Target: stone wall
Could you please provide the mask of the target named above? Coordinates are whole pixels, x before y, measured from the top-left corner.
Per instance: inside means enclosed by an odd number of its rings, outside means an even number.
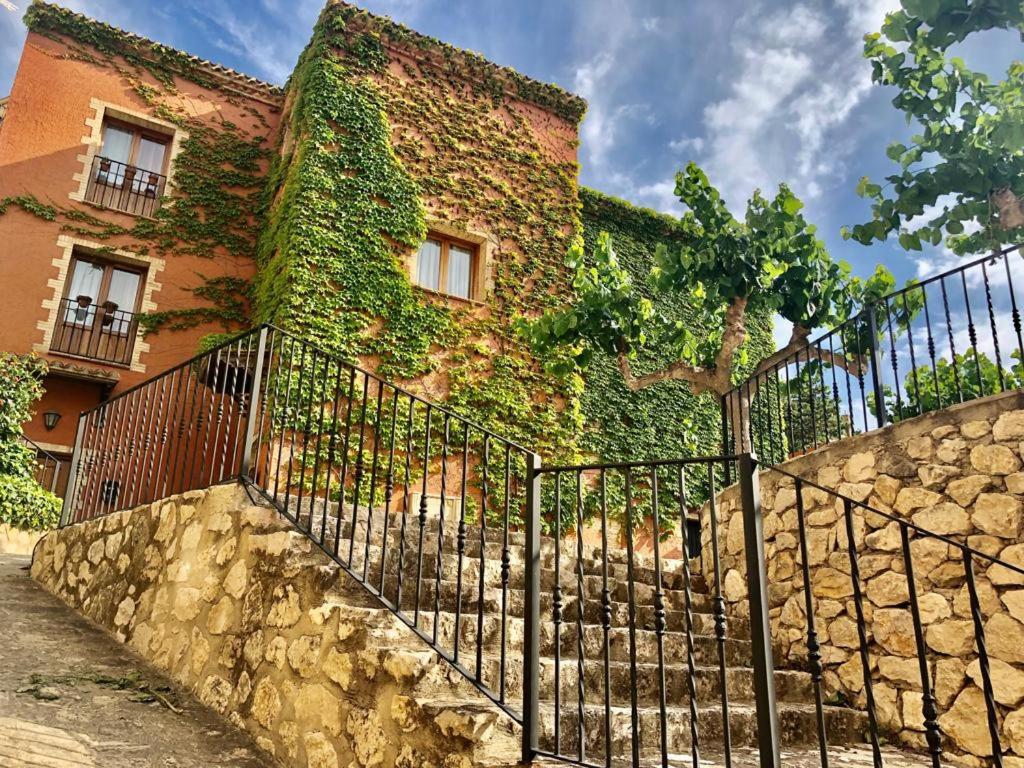
[[[514,765],[520,747],[515,725],[389,612],[376,606],[366,591],[270,509],[254,506],[239,486],[229,485],[185,494],[50,533],[36,547],[31,575],[63,600],[111,632],[237,726],[250,732],[258,745],[288,766],[307,768],[461,768]]]
[[[1013,392],[968,403],[846,440],[781,465],[784,470],[1015,565],[1024,567],[1024,544],[1020,543],[1024,489],[1024,393]],[[914,536],[910,544],[930,669],[946,748],[970,764],[990,764],[991,748],[961,549],[935,538]],[[881,727],[906,744],[924,747],[921,686],[898,523],[860,510],[854,514],[854,539],[857,546],[874,697]],[[823,662],[825,695],[864,706],[865,694],[842,502],[822,491],[805,487],[803,494],[812,593]],[[978,559],[974,569],[999,711],[1002,743],[1009,756],[1003,764],[1024,767],[1024,576]],[[794,482],[776,471],[760,473],[772,632],[778,666],[806,666],[806,620]],[[720,494],[718,508],[724,593],[730,613],[747,613],[742,517],[735,485]],[[706,575],[711,579],[711,557],[704,557]],[[709,528],[705,525],[704,548],[710,552]]]

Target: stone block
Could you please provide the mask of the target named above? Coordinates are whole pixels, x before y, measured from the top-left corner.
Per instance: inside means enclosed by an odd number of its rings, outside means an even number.
[[[1017,472],[1021,465],[1018,457],[1014,451],[1003,445],[993,444],[991,445],[978,445],[972,448],[970,454],[971,465],[977,472],[1000,476],[1007,475]]]

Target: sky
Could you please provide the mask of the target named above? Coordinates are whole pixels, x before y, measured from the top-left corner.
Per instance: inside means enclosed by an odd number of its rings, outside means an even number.
[[[890,242],[867,247],[841,239],[840,227],[869,220],[868,206],[853,191],[861,175],[879,179],[892,170],[884,149],[892,140],[905,140],[913,131],[890,103],[894,92],[871,83],[869,63],[861,57],[863,33],[878,29],[886,12],[898,8],[898,0],[366,0],[357,4],[543,81],[555,83],[586,98],[590,106],[581,128],[581,183],[637,203],[678,215],[684,209],[673,194],[675,173],[692,160],[701,165],[739,217],[754,188],[770,193],[784,180],[806,204],[805,213],[836,258],[848,261],[856,273],[866,275],[883,262],[900,280],[930,275],[956,264],[956,258],[939,248],[924,254],[907,254]],[[284,83],[306,41],[324,0],[62,0],[67,7],[275,83]],[[998,76],[1021,47],[1017,34],[988,32],[960,50],[970,66]],[[17,12],[0,11],[0,94],[6,93],[13,80],[25,33],[20,17],[29,0],[15,0]]]

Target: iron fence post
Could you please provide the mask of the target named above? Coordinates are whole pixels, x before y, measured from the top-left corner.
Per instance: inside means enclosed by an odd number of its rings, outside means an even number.
[[[525,534],[525,564],[526,571],[524,616],[522,762],[528,765],[535,759],[539,744],[539,637],[540,615],[540,538],[541,530],[540,507],[540,456],[529,452],[526,456],[527,481],[526,485]]]
[[[729,427],[729,418],[727,401],[728,395],[722,395],[720,398],[721,422],[722,432],[722,455],[727,456],[733,453],[732,447],[730,442]],[[727,461],[724,464],[724,486],[728,487],[731,483],[731,462]]]
[[[75,498],[77,479],[79,469],[83,436],[85,416],[80,414],[76,432],[76,436],[72,456],[70,460],[68,480],[63,501],[59,526],[63,529],[68,523]]]
[[[257,420],[254,417],[261,407],[259,394],[261,390],[268,332],[268,328],[265,324],[259,331],[256,366],[254,372],[244,435],[243,452],[239,473],[241,480],[249,479],[253,461],[253,445]]]
[[[869,354],[870,360],[872,383],[872,388],[875,401],[875,412],[878,428],[884,427],[886,423],[886,416],[884,394],[881,377],[881,365],[878,347],[878,330],[874,304],[867,304],[864,311],[868,314],[870,343],[870,350]]]
[[[779,726],[776,702],[767,584],[766,561],[757,464],[751,453],[744,453],[737,457],[744,529],[754,684],[760,763],[761,768],[781,768],[779,740]]]

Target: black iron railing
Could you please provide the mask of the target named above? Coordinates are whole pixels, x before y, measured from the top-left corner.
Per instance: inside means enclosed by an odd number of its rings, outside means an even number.
[[[671,756],[686,752],[696,766],[703,760],[721,760],[731,753],[730,692],[735,665],[735,638],[727,631],[716,509],[712,501],[706,523],[714,533],[711,539],[711,584],[707,584],[685,554],[691,549],[692,518],[703,502],[714,498],[731,456],[664,461],[541,467],[535,495],[542,500],[541,516],[556,543],[543,565],[552,570],[544,594],[546,611],[537,624],[547,647],[527,656],[526,680],[537,680],[541,693],[529,721],[534,723],[530,753],[582,765],[667,765]],[[754,636],[759,674],[771,675],[770,635]],[[647,550],[642,555],[637,537],[642,535]],[[662,553],[671,546],[675,549],[671,559]]]
[[[96,156],[93,160],[92,166],[85,194],[85,201],[107,208],[135,215],[150,217],[159,209],[166,187],[166,176],[101,156]]]
[[[825,561],[811,561],[804,490],[814,485],[793,477],[805,609],[808,663],[776,672],[772,656],[768,572],[766,531],[761,516],[758,468],[750,455],[600,465],[542,466],[536,454],[463,417],[270,326],[241,335],[81,414],[62,519],[64,526],[218,482],[238,481],[281,514],[522,727],[523,762],[542,756],[585,767],[668,765],[683,753],[688,764],[755,764],[780,768],[780,743],[828,762],[833,741],[860,746],[877,767],[883,764],[882,734],[873,697],[870,659],[879,654],[867,632],[859,518],[894,526],[902,546],[889,570],[907,582],[907,594],[892,605],[913,615],[916,657],[922,672],[922,715],[936,767],[939,732],[918,600],[924,575],[915,542],[927,540],[949,545],[950,562],[962,564],[990,720],[998,722],[974,572],[980,562],[1024,576],[1023,569],[824,488],[813,486],[826,510],[840,508],[846,539]],[[816,627],[815,570],[828,566],[844,581],[859,632],[855,651],[864,662],[866,699],[845,702],[827,690],[822,635]],[[720,532],[719,489],[734,466],[739,478],[741,529],[731,520],[727,535]],[[694,516],[701,516],[704,563],[689,559]],[[741,609],[727,613],[726,598]]]
[[[522,590],[522,575],[512,573],[513,546],[521,554],[524,538],[537,533],[537,518],[525,514],[532,504],[527,476],[536,463],[536,455],[449,410],[429,402],[274,328],[250,332],[82,414],[63,521],[73,523],[192,489],[239,479],[284,515],[507,713],[521,718],[504,685],[511,623],[510,579]],[[500,564],[500,584],[484,579],[494,559]],[[497,602],[502,606],[497,620],[483,609]],[[525,612],[520,599],[514,619],[521,624]]]
[[[133,312],[120,309],[114,304],[109,302],[99,305],[91,303],[86,299],[63,298],[59,303],[57,319],[50,350],[54,353],[120,365],[130,365],[138,332],[138,316]]]
[[[63,466],[63,462],[22,434],[21,440],[34,454],[35,469],[34,476],[37,482],[52,493],[58,493],[60,480]]]
[[[858,433],[958,403],[1020,387],[1024,381],[1024,343],[1018,297],[1024,260],[1017,245],[898,290],[873,302],[860,313],[747,379],[722,398],[723,443],[730,448],[750,448],[764,461],[774,463]]]

